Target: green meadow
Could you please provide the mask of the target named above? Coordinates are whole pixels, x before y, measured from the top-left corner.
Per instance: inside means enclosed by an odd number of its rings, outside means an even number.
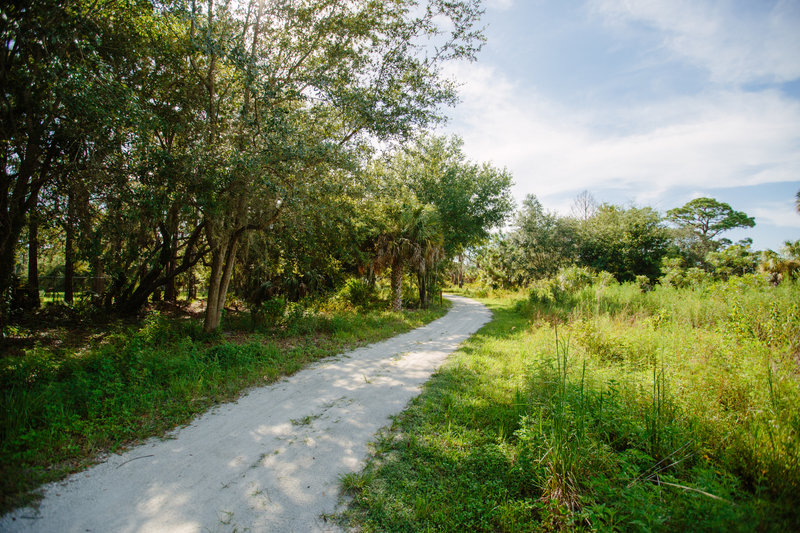
[[[800,282],[771,286],[755,275],[681,289],[661,286],[645,292],[635,283],[619,284],[605,278],[542,281],[526,292],[464,290],[490,307],[495,317],[443,366],[408,409],[374,443],[374,454],[364,470],[342,480],[353,501],[340,520],[363,531],[800,531]]]

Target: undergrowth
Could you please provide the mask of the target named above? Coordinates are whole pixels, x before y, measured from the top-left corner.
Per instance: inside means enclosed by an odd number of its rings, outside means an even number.
[[[638,285],[594,282],[576,287],[535,287],[528,294],[484,291],[482,300],[492,308],[495,318],[450,359],[414,402],[374,444],[374,454],[365,469],[342,480],[354,499],[340,520],[366,531],[796,531],[800,529],[800,286],[795,282],[772,288],[753,278],[734,278],[727,282],[682,289],[659,287],[644,293]]]
[[[305,308],[292,304],[288,310],[268,323],[254,320],[247,314],[227,316],[223,333],[205,335],[198,320],[169,318],[157,312],[150,313],[140,325],[121,325],[81,346],[40,345],[0,357],[0,512],[34,501],[36,487],[88,466],[102,453],[113,452],[148,437],[162,435],[172,428],[186,423],[213,404],[236,398],[244,388],[272,382],[300,369],[311,362],[361,344],[383,339],[419,326],[444,314],[447,306],[423,310],[395,312],[338,307],[332,310]]]

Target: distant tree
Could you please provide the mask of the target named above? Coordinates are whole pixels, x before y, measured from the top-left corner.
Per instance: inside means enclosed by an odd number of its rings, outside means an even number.
[[[443,254],[443,245],[444,241],[441,222],[437,210],[431,204],[422,204],[412,195],[407,194],[403,199],[393,199],[379,203],[377,211],[379,217],[376,221],[381,228],[380,232],[373,241],[373,268],[379,272],[387,267],[391,269],[391,309],[396,310],[402,309],[402,280],[407,268],[423,274],[420,278],[420,303],[425,306],[427,297],[424,272],[433,267]]]
[[[689,228],[704,241],[710,240],[722,232],[735,228],[754,227],[755,223],[754,219],[743,212],[733,210],[729,204],[711,198],[701,197],[693,200],[681,207],[672,209],[667,212],[667,218],[679,226]]]
[[[463,253],[487,240],[491,229],[501,225],[513,208],[510,191],[511,175],[504,169],[498,169],[487,163],[477,164],[467,160],[462,151],[463,142],[457,137],[424,136],[417,139],[415,143],[397,152],[384,164],[375,164],[373,175],[378,181],[376,195],[385,198],[413,198],[405,203],[411,206],[416,202],[433,210],[437,223],[431,223],[433,215],[425,210],[409,228],[415,225],[418,236],[411,236],[410,241],[421,241],[428,244],[415,248],[416,260],[407,263],[408,270],[417,275],[421,306],[427,306],[429,291],[435,288],[438,278],[444,271],[444,262],[458,257],[463,268]],[[431,238],[421,238],[425,230],[440,231],[442,242],[433,246]]]
[[[750,247],[751,243],[743,240],[742,242],[728,246],[719,251],[709,252],[706,257],[706,261],[713,269],[713,276],[719,279],[726,279],[732,276],[739,276],[755,272],[758,262],[758,255],[752,251]]]
[[[798,213],[800,213],[800,191],[799,189],[796,195],[795,204]]]
[[[516,229],[510,236],[511,244],[516,256],[517,267],[520,271],[523,283],[527,283],[535,279],[554,275],[561,267],[574,263],[576,240],[576,229],[569,219],[558,217],[557,213],[545,211],[537,197],[531,194],[526,197],[522,207],[515,220]]]
[[[580,265],[590,267],[598,271],[606,271],[612,273],[619,281],[632,281],[638,276],[644,275],[653,280],[659,277],[661,260],[666,253],[669,240],[668,232],[662,225],[662,219],[656,211],[649,207],[624,209],[618,206],[603,204],[592,218],[581,226],[578,259]]]
[[[790,241],[785,241],[781,251],[783,256],[790,259],[800,260],[800,240]]]
[[[585,189],[574,198],[571,208],[571,215],[576,219],[585,221],[590,219],[597,212],[598,204],[594,197]]]
[[[736,211],[728,204],[712,198],[702,197],[693,200],[681,207],[672,209],[667,212],[667,218],[677,226],[673,236],[673,240],[679,249],[679,253],[685,257],[690,265],[699,266],[707,269],[711,266],[705,261],[708,253],[717,250],[725,244],[721,241],[713,240],[721,233],[735,228],[754,227],[755,221],[744,212]]]
[[[783,257],[771,250],[762,251],[758,268],[760,272],[766,275],[769,282],[775,286],[779,285],[783,280],[794,278],[800,270],[800,259]]]

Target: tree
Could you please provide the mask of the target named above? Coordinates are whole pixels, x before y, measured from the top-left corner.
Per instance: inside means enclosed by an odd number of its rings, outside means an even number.
[[[116,96],[120,87],[112,65],[123,60],[135,45],[137,32],[134,21],[151,8],[144,2],[110,1],[101,3],[70,0],[63,2],[13,2],[4,8],[0,23],[0,37],[3,49],[0,62],[0,85],[2,92],[0,103],[0,242],[0,328],[5,321],[14,258],[21,231],[38,202],[40,192],[69,166],[82,138],[85,125],[103,124],[117,116]]]
[[[459,137],[421,136],[409,149],[399,152],[391,163],[400,180],[406,183],[420,201],[435,206],[443,225],[445,254],[449,260],[462,253],[466,249],[477,245],[486,240],[491,229],[500,226],[506,219],[513,208],[510,190],[512,181],[510,173],[505,169],[499,169],[487,163],[477,164],[467,160],[463,152],[463,142]]]
[[[546,212],[535,195],[528,194],[523,202],[522,207],[515,220],[515,229],[509,236],[511,246],[516,250],[518,268],[524,273],[519,281],[526,284],[535,279],[551,276],[562,267],[573,263],[576,255],[576,228],[569,220],[559,217],[555,212]]]
[[[571,208],[571,215],[576,219],[585,221],[590,219],[597,211],[598,205],[596,199],[585,189],[574,198]]]
[[[653,280],[657,279],[660,274],[660,263],[667,250],[668,233],[661,223],[661,218],[657,212],[650,207],[625,209],[618,206],[603,204],[598,209],[596,214],[585,224],[581,226],[578,256],[578,264],[590,267],[597,271],[606,271],[611,273],[620,281],[631,281],[641,274]]]
[[[736,228],[755,227],[755,219],[742,212],[733,210],[729,204],[705,197],[693,199],[682,207],[672,209],[667,212],[667,218],[680,227],[689,228],[703,243],[707,243],[720,233]]]
[[[800,212],[800,190],[798,190],[798,192],[796,194],[795,201],[795,205],[798,212],[799,214]]]
[[[760,261],[757,269],[762,273],[766,275],[768,281],[775,286],[779,285],[783,280],[795,278],[800,270],[800,258],[784,255],[783,257],[771,250],[766,250],[761,253]],[[791,253],[791,242],[787,242],[788,248],[786,252]]]
[[[417,276],[421,306],[427,306],[429,293],[444,270],[444,261],[451,260],[488,238],[490,230],[504,221],[512,207],[510,192],[511,178],[509,173],[487,164],[477,164],[467,160],[462,151],[463,144],[460,138],[423,135],[412,144],[397,151],[384,162],[373,166],[372,173],[376,181],[374,191],[379,197],[403,198],[409,213],[396,212],[396,217],[414,216],[407,222],[409,242],[417,243],[414,256],[408,258],[407,265]],[[421,212],[412,206],[422,206]]]
[[[403,142],[442,118],[442,106],[456,102],[455,84],[442,76],[444,61],[473,58],[482,43],[479,0],[398,0],[394,2],[322,0],[220,2],[213,0],[188,0],[184,2],[48,0],[4,8],[0,29],[6,52],[0,56],[0,158],[0,326],[5,318],[17,250],[25,230],[34,279],[43,220],[56,218],[63,231],[57,239],[67,279],[88,260],[96,279],[111,278],[109,286],[99,281],[93,288],[108,306],[124,313],[137,312],[155,293],[176,296],[175,280],[203,260],[209,272],[205,330],[217,329],[236,263],[256,256],[243,253],[242,243],[273,245],[280,249],[257,257],[265,261],[287,251],[295,263],[291,276],[333,277],[357,264],[361,249],[329,243],[328,254],[300,257],[319,234],[301,215],[322,205],[334,205],[348,181],[353,182],[380,143]],[[467,175],[451,182],[471,200],[449,209],[466,227],[475,206],[494,202],[495,173],[473,165]],[[408,240],[421,243],[406,266],[427,281],[444,243],[423,236],[424,224]],[[452,247],[465,246],[483,232],[480,224]],[[278,270],[248,263],[248,271],[274,275]],[[437,222],[428,224],[441,236],[442,214],[436,210]],[[324,266],[326,257],[342,261],[336,269]],[[275,223],[291,209],[297,212],[283,225]],[[422,213],[429,213],[431,204],[426,199]],[[269,235],[277,230],[297,235]],[[43,216],[31,216],[36,205]]]
[[[192,125],[202,134],[192,150],[196,162],[193,188],[202,217],[211,258],[208,297],[204,330],[217,329],[240,242],[246,231],[266,231],[280,213],[291,206],[297,189],[312,188],[334,170],[353,165],[372,144],[369,137],[385,140],[407,138],[415,130],[438,119],[439,105],[454,102],[454,86],[440,75],[440,64],[450,59],[474,57],[481,35],[472,28],[481,13],[475,0],[448,2],[429,0],[421,10],[410,0],[391,2],[322,0],[269,3],[250,1],[237,9],[208,0],[203,6],[192,2],[181,15],[189,21],[188,32],[193,45],[187,58],[195,84],[203,89],[204,111]],[[442,33],[442,21],[449,20],[451,29]]]
[[[396,311],[402,309],[402,283],[405,270],[407,266],[420,274],[420,303],[425,306],[427,299],[425,275],[442,255],[444,241],[441,224],[438,214],[433,206],[421,204],[412,193],[407,192],[404,196],[394,197],[378,203],[376,213],[379,218],[374,221],[379,230],[372,242],[373,254],[373,266],[378,273],[386,268],[390,267],[391,308]]]
[[[758,264],[758,255],[751,250],[751,241],[742,241],[742,242],[728,246],[721,250],[709,252],[706,258],[706,262],[712,267],[714,276],[719,279],[725,280],[732,276],[739,276],[755,272]]]

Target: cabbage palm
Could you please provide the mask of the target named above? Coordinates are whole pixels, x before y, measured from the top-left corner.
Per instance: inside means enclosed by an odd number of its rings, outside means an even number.
[[[402,310],[402,280],[406,266],[418,274],[420,281],[420,294],[421,304],[425,305],[427,301],[426,287],[429,273],[443,256],[443,246],[444,240],[438,214],[433,206],[420,204],[415,198],[399,202],[393,202],[385,206],[383,230],[375,240],[373,266],[378,273],[387,267],[391,267],[391,276],[392,310]]]

